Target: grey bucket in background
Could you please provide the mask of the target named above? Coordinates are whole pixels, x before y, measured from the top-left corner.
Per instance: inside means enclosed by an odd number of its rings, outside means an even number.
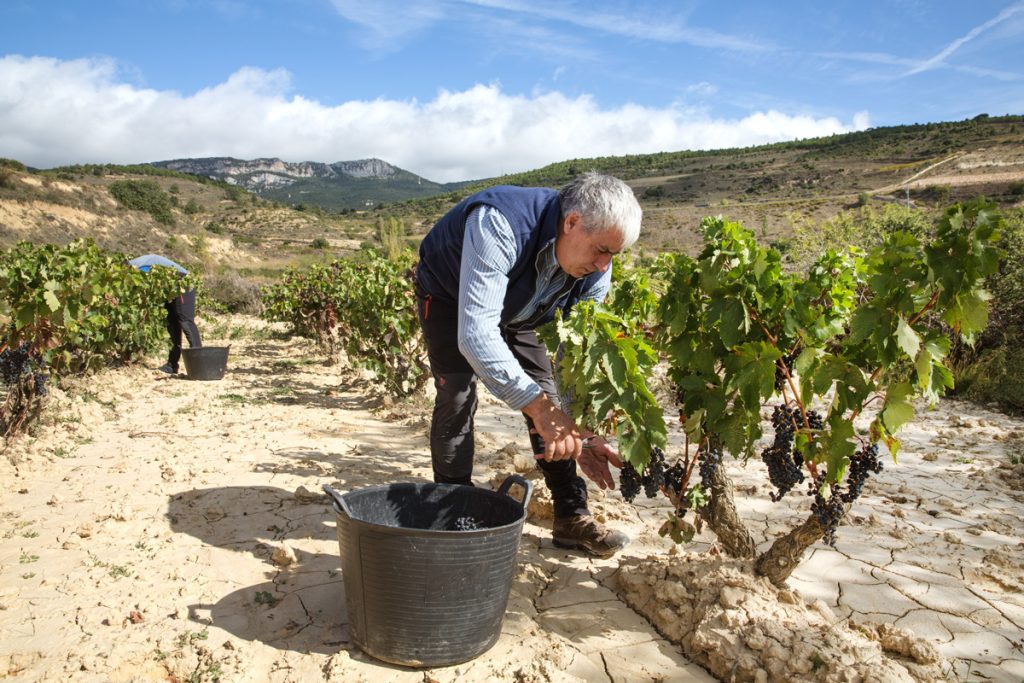
[[[181,349],[187,377],[193,380],[221,380],[225,374],[230,346],[224,347],[206,346],[202,347]]]

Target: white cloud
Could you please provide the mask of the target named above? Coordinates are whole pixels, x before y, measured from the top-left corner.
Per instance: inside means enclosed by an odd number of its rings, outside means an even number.
[[[400,100],[351,101],[333,107],[289,93],[290,77],[284,70],[241,69],[224,82],[189,95],[139,88],[119,80],[115,62],[100,60],[61,61],[49,58],[9,56],[0,59],[0,154],[40,168],[75,163],[134,163],[187,157],[232,156],[240,158],[279,157],[288,161],[311,160],[329,162],[376,157],[440,182],[480,178],[536,168],[555,161],[596,156],[745,146],[852,131],[868,126],[867,113],[857,113],[852,122],[765,110],[739,119],[712,118],[704,112],[672,106],[657,108],[629,104],[604,110],[589,96],[570,97],[558,92],[507,94],[497,85],[478,85],[460,92],[441,91],[432,101]]]

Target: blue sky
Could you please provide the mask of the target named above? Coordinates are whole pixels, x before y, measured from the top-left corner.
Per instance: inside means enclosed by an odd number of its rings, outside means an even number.
[[[647,1],[469,0],[5,0],[0,3],[0,154],[39,167],[92,162],[130,163],[199,156],[271,157],[328,162],[376,157],[441,182],[494,176],[579,157],[743,146],[899,124],[959,120],[980,114],[1024,114],[1024,0]]]

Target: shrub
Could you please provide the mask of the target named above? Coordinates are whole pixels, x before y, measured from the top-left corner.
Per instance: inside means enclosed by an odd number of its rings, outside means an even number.
[[[1018,350],[1024,342],[1024,209],[1008,212],[1004,217],[1003,232],[999,245],[1003,252],[998,271],[986,280],[986,288],[992,296],[990,303],[990,323],[975,348],[961,347],[954,348],[954,368],[958,393],[969,399],[989,403],[995,403],[1006,410],[1019,413],[1024,412],[1024,360]]]
[[[230,272],[206,278],[205,285],[211,299],[229,312],[259,315],[264,308],[259,285],[235,272]]]
[[[794,227],[791,257],[797,268],[802,269],[826,249],[841,249],[851,245],[865,249],[879,245],[888,235],[898,231],[906,232],[918,238],[925,238],[932,232],[932,224],[927,214],[921,210],[894,204],[886,204],[879,210],[870,205],[854,210],[843,211],[824,223],[818,224],[807,221],[798,222]]]
[[[317,249],[325,249],[330,246],[328,240],[322,237],[318,237],[313,240],[310,244],[311,247]]]
[[[145,211],[161,224],[173,225],[175,221],[171,209],[171,197],[161,189],[159,185],[153,180],[125,180],[112,182],[108,189],[111,194],[119,204],[129,209]]]
[[[237,203],[242,201],[245,197],[247,193],[245,189],[236,185],[229,185],[225,187],[225,197],[230,200],[234,201]]]

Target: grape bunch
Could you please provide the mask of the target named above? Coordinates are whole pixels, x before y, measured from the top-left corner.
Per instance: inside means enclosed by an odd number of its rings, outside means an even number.
[[[457,531],[474,531],[485,527],[481,522],[470,516],[463,516],[455,519],[452,530]]]
[[[677,461],[674,465],[666,470],[664,476],[664,486],[677,496],[681,494],[686,468],[682,463]]]
[[[823,542],[830,546],[835,547],[836,531],[845,511],[845,502],[836,484],[828,484],[830,495],[827,499],[821,495],[821,483],[825,477],[823,473],[812,485],[813,498],[811,509],[823,529]]]
[[[31,366],[29,362],[30,356],[29,350],[27,344],[23,344],[16,348],[7,348],[0,352],[0,374],[2,374],[4,383],[10,386],[18,384],[23,376],[31,372]]]
[[[712,485],[715,472],[722,459],[722,452],[720,446],[710,446],[701,450],[698,455],[699,471],[701,478],[701,484],[705,491],[710,492],[712,489]]]
[[[799,352],[795,348],[792,352],[785,354],[776,362],[774,386],[775,391],[780,391],[786,382],[786,374],[792,375],[792,366]],[[783,370],[783,365],[785,368],[785,373]]]
[[[641,478],[639,474],[631,463],[625,462],[620,472],[620,490],[623,497],[627,502],[632,502],[638,494],[641,488]]]
[[[653,447],[650,456],[650,460],[641,477],[641,481],[645,494],[647,498],[654,498],[659,492],[665,481],[665,476],[666,464],[663,451],[657,447]]]
[[[793,449],[795,426],[794,422],[795,412],[785,405],[779,405],[773,410],[772,423],[775,434],[773,444],[762,451],[761,458],[768,468],[769,480],[778,491],[770,493],[771,500],[776,503],[797,484],[805,480],[802,469],[803,457]]]
[[[883,464],[879,457],[879,450],[877,445],[870,445],[862,448],[852,457],[847,474],[848,490],[841,495],[846,503],[853,503],[860,495],[865,481],[871,473],[879,474],[883,469]]]
[[[22,344],[16,348],[6,348],[0,352],[0,376],[9,388],[18,387],[29,396],[34,395],[41,397],[47,395],[48,376],[45,371],[46,365],[45,361],[31,353],[27,344]]]

